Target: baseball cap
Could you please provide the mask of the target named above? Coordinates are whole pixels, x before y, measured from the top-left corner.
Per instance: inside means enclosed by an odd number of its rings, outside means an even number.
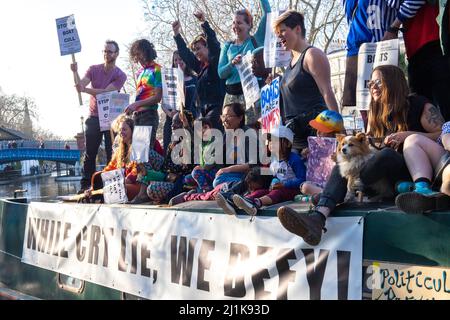
[[[291,129],[282,125],[279,125],[281,126],[272,129],[270,133],[271,136],[274,136],[280,138],[284,138],[288,139],[292,144],[294,139],[294,134]]]
[[[341,115],[337,112],[332,110],[326,110],[321,112],[317,117],[309,122],[309,125],[319,131],[325,133],[334,133],[332,132],[338,133],[342,132],[344,129],[343,119]]]

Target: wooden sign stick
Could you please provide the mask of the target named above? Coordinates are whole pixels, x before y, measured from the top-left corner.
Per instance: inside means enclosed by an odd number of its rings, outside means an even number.
[[[75,84],[78,84],[80,80],[80,79],[77,72],[73,72],[74,80]],[[82,106],[83,105],[81,93],[79,91],[78,93],[78,97],[80,106]],[[71,57],[72,55],[72,61],[74,64],[76,63],[75,56],[72,52]]]

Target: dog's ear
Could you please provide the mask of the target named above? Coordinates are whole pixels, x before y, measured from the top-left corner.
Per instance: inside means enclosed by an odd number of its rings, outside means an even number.
[[[346,136],[347,135],[341,134],[336,134],[336,139],[339,144]]]
[[[361,132],[360,131],[357,135],[356,133],[356,139],[360,141],[360,142],[364,142],[366,140],[366,136],[365,133]]]

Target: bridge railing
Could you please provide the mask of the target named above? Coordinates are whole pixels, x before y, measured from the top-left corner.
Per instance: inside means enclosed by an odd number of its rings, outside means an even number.
[[[36,140],[19,140],[14,142],[14,148],[10,145],[8,146],[9,141],[4,141],[0,142],[1,149],[18,148],[35,149],[41,147],[41,142]],[[60,141],[54,140],[52,141],[44,141],[43,143],[44,149],[65,149],[67,143],[72,150],[78,150],[77,141]]]

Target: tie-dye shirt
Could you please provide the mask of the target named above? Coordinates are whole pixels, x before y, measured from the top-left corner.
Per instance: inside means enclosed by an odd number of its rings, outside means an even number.
[[[142,68],[138,71],[137,76],[138,80],[137,84],[136,97],[136,101],[141,101],[149,98],[155,95],[155,89],[162,88],[161,67],[160,65],[152,61],[149,65]],[[150,110],[152,109],[155,110],[158,108],[158,104],[153,105],[148,105],[140,107],[137,111]]]

